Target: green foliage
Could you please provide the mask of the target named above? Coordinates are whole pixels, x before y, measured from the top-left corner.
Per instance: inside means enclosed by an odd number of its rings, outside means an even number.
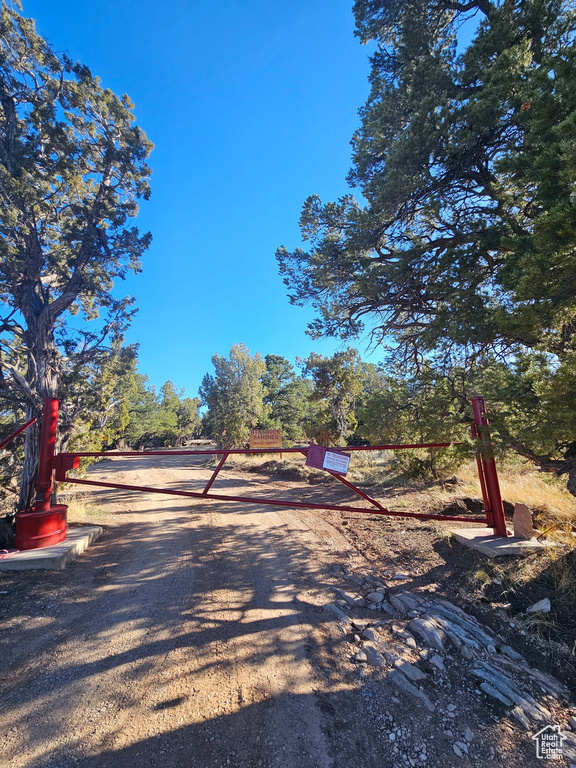
[[[576,155],[575,14],[571,3],[552,0],[454,2],[419,0],[396,4],[375,0],[355,3],[358,32],[364,42],[374,39],[380,47],[372,58],[371,95],[361,112],[362,126],[353,137],[354,163],[349,179],[364,195],[365,205],[348,196],[324,205],[315,195],[306,200],[301,219],[302,237],[311,243],[310,251],[278,249],[279,261],[294,303],[314,302],[320,315],[311,328],[313,334],[357,335],[369,317],[378,341],[392,335],[404,353],[467,346],[506,350],[519,344],[532,348],[544,344],[549,351],[573,343],[576,311],[575,208]],[[479,10],[483,18],[470,45],[461,55],[456,48],[458,25]]]
[[[266,373],[266,364],[259,354],[251,356],[248,349],[242,344],[233,344],[228,358],[216,354],[212,358],[215,374],[206,374],[203,378],[199,391],[202,402],[208,406],[208,417],[205,424],[220,447],[242,446],[248,441],[249,431],[265,418],[270,407],[264,405],[263,398],[267,394],[261,380]]]
[[[546,466],[571,473],[570,487],[576,492],[575,374],[576,334],[576,88],[576,8],[565,0],[406,0],[357,0],[354,7],[360,41],[378,44],[371,60],[371,91],[352,142],[354,151],[349,183],[363,194],[361,202],[350,195],[326,204],[313,195],[304,204],[299,226],[308,250],[279,248],[276,255],[293,304],[313,303],[318,313],[308,332],[352,338],[368,327],[376,343],[392,344],[393,359],[403,360],[402,385],[407,375],[430,397],[429,385],[421,379],[427,369],[462,384],[467,394],[478,392],[492,403],[499,442]],[[396,400],[396,383],[366,399],[363,429],[375,432],[369,412]],[[473,18],[479,23],[466,50],[458,49],[459,27]],[[462,392],[446,390],[438,379],[437,394],[457,403]],[[442,413],[432,397],[428,413]]]
[[[304,440],[307,435],[314,434],[306,431],[306,421],[309,416],[310,408],[309,402],[312,391],[312,385],[310,381],[297,377],[291,364],[286,358],[276,355],[265,355],[266,371],[262,379],[266,394],[263,399],[264,405],[269,408],[260,422],[260,427],[265,429],[272,428],[281,429],[285,445]]]
[[[472,420],[470,401],[474,390],[463,392],[457,379],[457,371],[441,371],[426,363],[421,369],[412,376],[408,376],[399,369],[394,370],[392,375],[373,366],[366,367],[363,383],[363,390],[357,410],[358,423],[357,434],[371,444],[425,443],[465,441],[470,437],[469,426]],[[452,473],[463,460],[471,455],[471,446],[461,448],[455,446],[445,449],[412,449],[395,452],[395,464],[412,477],[429,478],[440,478]]]
[[[312,352],[304,362],[304,371],[311,376],[314,386],[312,396],[313,400],[324,402],[327,407],[324,416],[324,426],[340,443],[344,443],[348,435],[353,432],[356,426],[355,407],[357,397],[360,393],[362,388],[360,377],[361,369],[361,361],[357,350],[348,347],[347,349],[336,353],[331,357],[325,357]]]
[[[36,33],[33,20],[22,17],[10,2],[0,1],[0,314],[0,397],[25,405],[29,415],[38,413],[44,397],[56,395],[63,374],[97,359],[105,343],[118,344],[132,314],[132,298],[113,296],[114,280],[140,268],[140,258],[152,239],[150,234],[141,235],[131,222],[138,212],[138,199],[150,197],[148,159],[152,145],[134,121],[133,106],[127,96],[118,97],[100,83],[85,66],[55,52],[46,41]],[[38,429],[28,431],[22,494],[33,476],[39,446]],[[78,315],[85,330],[75,331],[70,322]]]

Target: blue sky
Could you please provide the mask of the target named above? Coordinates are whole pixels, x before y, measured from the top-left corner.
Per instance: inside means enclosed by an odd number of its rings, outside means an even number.
[[[273,256],[277,245],[293,248],[300,243],[298,217],[306,196],[316,192],[324,199],[335,199],[349,190],[344,179],[351,163],[350,137],[359,123],[358,112],[368,93],[369,51],[353,36],[352,0],[289,0],[280,4],[266,0],[221,0],[217,3],[195,0],[176,0],[159,4],[158,0],[24,0],[24,15],[35,18],[37,30],[57,48],[86,64],[117,94],[127,93],[134,103],[137,121],[154,143],[151,201],[143,204],[136,225],[153,233],[154,241],[143,262],[143,272],[120,286],[118,292],[135,295],[139,311],[126,340],[140,343],[140,369],[156,387],[168,379],[194,397],[203,374],[212,370],[211,355],[228,353],[233,343],[242,341],[253,352],[305,357],[313,350],[328,355],[342,346],[338,340],[311,341],[304,332],[312,310],[290,306]]]

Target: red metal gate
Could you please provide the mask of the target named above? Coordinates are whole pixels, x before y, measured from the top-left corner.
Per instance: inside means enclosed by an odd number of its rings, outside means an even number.
[[[58,400],[46,399],[44,407],[41,448],[35,509],[21,511],[17,517],[17,546],[21,549],[37,548],[63,540],[66,534],[66,508],[62,505],[51,505],[53,479],[80,485],[138,491],[220,501],[234,501],[302,509],[309,508],[323,510],[377,514],[426,520],[445,520],[453,522],[482,523],[494,529],[496,536],[508,536],[496,469],[490,442],[489,426],[483,399],[476,396],[473,401],[474,422],[471,433],[477,440],[477,463],[485,513],[483,517],[459,516],[392,511],[337,473],[325,470],[372,506],[358,507],[231,495],[210,492],[229,455],[295,453],[307,456],[309,448],[140,451],[79,452],[55,454],[58,410]],[[220,461],[202,491],[188,491],[87,480],[68,476],[68,472],[78,467],[80,457],[203,456],[220,455]],[[420,448],[447,448],[457,442],[345,447],[346,452],[398,450]]]

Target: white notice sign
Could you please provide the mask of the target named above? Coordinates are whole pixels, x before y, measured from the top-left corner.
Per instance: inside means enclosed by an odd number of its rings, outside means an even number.
[[[324,457],[323,466],[326,469],[338,472],[344,474],[346,474],[348,470],[350,460],[349,456],[339,453],[332,452],[327,450]]]

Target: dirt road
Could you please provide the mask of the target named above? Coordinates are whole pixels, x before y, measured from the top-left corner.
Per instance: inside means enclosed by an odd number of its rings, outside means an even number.
[[[367,563],[346,537],[320,515],[235,503],[215,503],[107,490],[97,492],[98,503],[110,512],[102,539],[63,572],[4,573],[0,582],[6,613],[1,622],[0,764],[14,768],[116,768],[121,766],[315,768],[391,768],[399,766],[505,765],[509,768],[537,764],[530,732],[518,728],[476,692],[473,681],[463,681],[457,661],[438,681],[429,668],[423,686],[431,706],[386,679],[384,667],[355,663],[362,623],[355,628],[328,606],[339,596],[334,589],[355,591],[364,621],[384,617],[358,593],[361,582],[377,588],[379,575],[366,572]],[[181,457],[165,458],[105,461],[92,468],[90,476],[125,483],[201,489],[211,470]],[[253,494],[283,493],[295,499],[293,486],[261,479],[251,479]],[[217,482],[221,492],[246,492],[246,474],[230,472]],[[324,492],[310,487],[299,490],[300,497]]]

